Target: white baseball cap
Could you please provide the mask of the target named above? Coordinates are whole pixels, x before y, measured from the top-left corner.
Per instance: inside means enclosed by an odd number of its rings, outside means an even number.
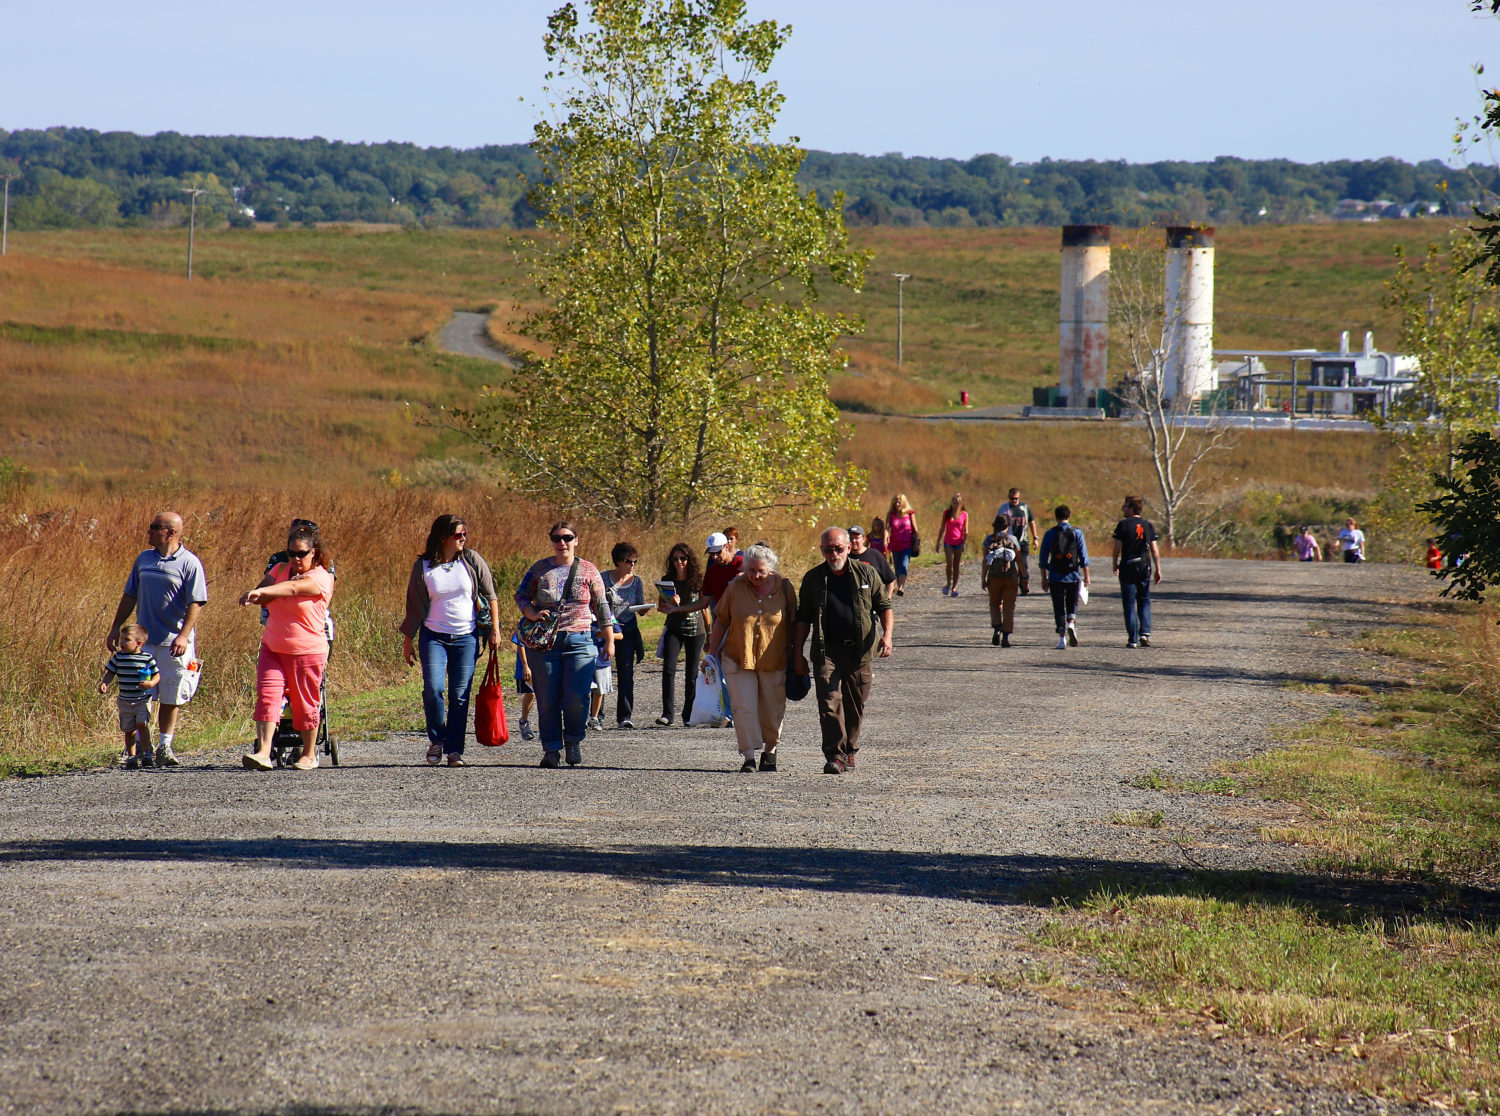
[[[721,532],[714,532],[709,535],[706,541],[706,551],[710,553],[717,553],[729,544],[729,540],[727,535]]]

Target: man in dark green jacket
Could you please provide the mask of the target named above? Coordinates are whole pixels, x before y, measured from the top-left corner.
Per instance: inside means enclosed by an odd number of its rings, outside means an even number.
[[[894,617],[887,588],[868,564],[850,560],[849,536],[842,528],[829,528],[820,539],[825,562],[809,571],[802,580],[796,617],[794,667],[800,673],[809,674],[809,662],[803,651],[809,632],[812,636],[812,674],[818,701],[826,774],[840,774],[854,766],[861,722],[872,679],[871,662],[877,651],[881,658],[891,655]]]

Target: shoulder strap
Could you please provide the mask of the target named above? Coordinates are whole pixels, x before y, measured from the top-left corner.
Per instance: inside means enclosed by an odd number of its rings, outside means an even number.
[[[570,567],[570,571],[562,592],[561,601],[563,604],[572,599],[572,595],[576,580],[580,562],[579,558],[575,557]]]

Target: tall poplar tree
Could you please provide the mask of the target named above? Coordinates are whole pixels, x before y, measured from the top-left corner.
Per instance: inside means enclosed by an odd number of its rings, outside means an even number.
[[[826,393],[829,374],[843,365],[836,341],[858,325],[817,310],[818,284],[831,281],[858,289],[867,255],[849,248],[838,196],[826,207],[794,183],[805,152],[769,139],[783,97],[764,76],[790,30],[773,22],[747,22],[743,0],[589,0],[587,20],[571,2],[551,14],[545,39],[553,116],[536,125],[533,146],[546,175],[531,197],[542,227],[556,234],[533,276],[546,304],[523,325],[542,355],[511,383],[482,424],[522,485],[563,504],[650,523],[708,512],[846,504],[862,482],[855,469],[837,464],[838,416]]]

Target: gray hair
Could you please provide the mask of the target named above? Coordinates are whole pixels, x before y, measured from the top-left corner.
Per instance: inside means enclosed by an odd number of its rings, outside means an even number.
[[[768,543],[764,541],[757,541],[744,550],[744,562],[746,566],[753,561],[762,563],[772,572],[778,571],[779,565],[779,558]]]

